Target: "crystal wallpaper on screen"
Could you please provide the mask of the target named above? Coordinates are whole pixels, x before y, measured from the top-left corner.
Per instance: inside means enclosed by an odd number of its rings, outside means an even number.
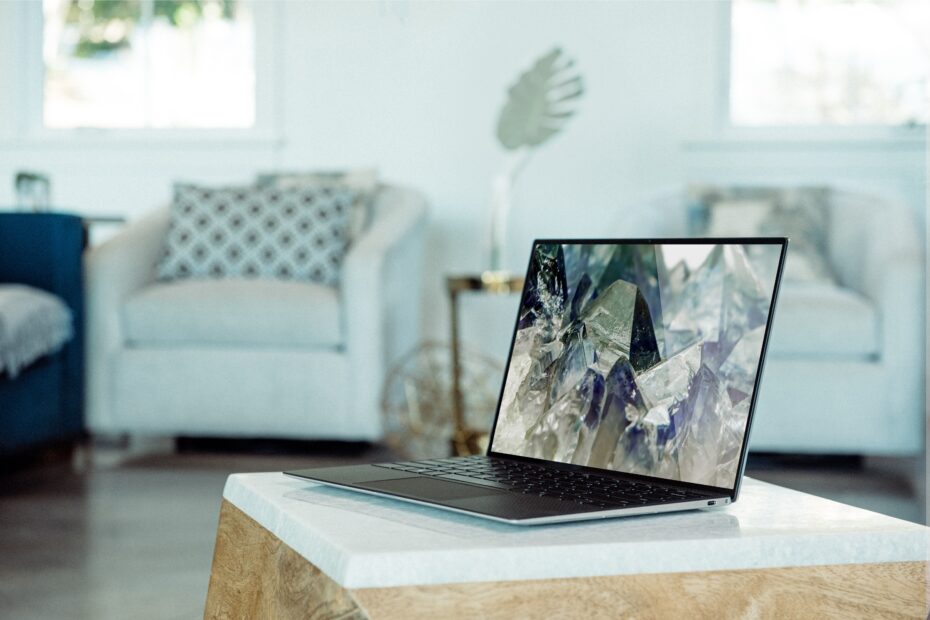
[[[780,244],[727,245],[536,244],[518,319],[517,331],[492,447],[494,451],[723,487],[734,485],[781,249]]]

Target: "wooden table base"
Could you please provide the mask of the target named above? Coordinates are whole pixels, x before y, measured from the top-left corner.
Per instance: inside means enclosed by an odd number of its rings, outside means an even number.
[[[353,589],[342,587],[236,507],[223,500],[205,612],[205,618],[318,619],[387,619],[482,618],[508,620],[515,618],[622,618],[655,619],[678,618],[698,619],[743,618],[763,619],[804,618],[924,618],[928,617],[927,562],[910,562],[661,574]]]

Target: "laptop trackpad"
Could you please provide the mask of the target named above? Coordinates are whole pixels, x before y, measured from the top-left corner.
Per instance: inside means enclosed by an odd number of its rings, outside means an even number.
[[[419,477],[356,483],[357,487],[386,492],[413,499],[428,500],[447,500],[489,496],[502,494],[502,492],[470,485],[435,479],[423,476]]]

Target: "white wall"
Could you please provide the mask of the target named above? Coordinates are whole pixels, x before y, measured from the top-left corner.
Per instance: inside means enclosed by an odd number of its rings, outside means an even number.
[[[12,201],[12,175],[16,169],[33,168],[52,174],[56,203],[83,212],[134,216],[168,199],[172,180],[245,181],[258,171],[376,164],[387,179],[421,188],[432,204],[425,334],[445,336],[446,313],[441,284],[443,274],[483,269],[490,179],[502,160],[492,132],[507,85],[537,56],[557,43],[575,57],[588,87],[580,113],[563,134],[542,148],[527,169],[517,189],[506,263],[522,272],[531,239],[537,236],[612,235],[635,234],[641,213],[624,205],[657,188],[713,177],[764,179],[774,164],[770,156],[715,146],[720,73],[720,3],[639,1],[606,3],[478,2],[288,2],[279,7],[276,123],[282,140],[252,143],[186,142],[108,144],[76,142],[37,143],[16,138],[16,73],[24,63],[17,58],[15,10],[5,3],[0,5],[0,91],[0,167],[0,205]],[[465,314],[464,336],[505,352],[512,323],[513,301],[475,302]],[[922,186],[922,150],[900,152],[892,162],[868,148],[857,166],[869,170],[873,160],[885,162],[875,174],[880,184]],[[819,165],[836,173],[846,151],[810,154],[804,149],[804,180],[819,178]],[[784,179],[798,166],[797,154],[790,146],[775,154],[775,164],[787,166]],[[910,194],[914,208],[923,210],[922,198]]]
[[[443,274],[483,269],[490,182],[503,157],[492,132],[507,87],[521,70],[556,43],[575,56],[588,88],[578,116],[563,134],[542,148],[528,167],[517,188],[506,262],[509,267],[522,272],[531,240],[537,236],[607,235],[622,232],[619,204],[643,188],[674,183],[683,175],[679,143],[697,125],[710,123],[712,85],[703,79],[715,57],[706,35],[715,25],[715,12],[702,3],[471,3],[413,3],[399,16],[382,5],[340,5],[303,4],[289,7],[286,37],[289,42],[284,118],[288,143],[282,153],[281,166],[294,168],[374,162],[386,176],[424,189],[433,205],[428,278],[430,296],[440,296]],[[513,300],[467,304],[463,317],[464,339],[498,344],[493,348],[505,353],[514,315]],[[427,334],[445,336],[446,314],[442,303],[427,306]]]

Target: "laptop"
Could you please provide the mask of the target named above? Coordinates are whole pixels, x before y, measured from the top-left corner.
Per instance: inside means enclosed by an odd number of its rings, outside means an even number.
[[[530,525],[669,512],[727,505],[737,500],[746,460],[748,439],[787,246],[786,238],[745,238],[733,239],[537,240],[533,246],[486,455],[297,470],[285,474],[352,491],[383,496],[507,523]]]

